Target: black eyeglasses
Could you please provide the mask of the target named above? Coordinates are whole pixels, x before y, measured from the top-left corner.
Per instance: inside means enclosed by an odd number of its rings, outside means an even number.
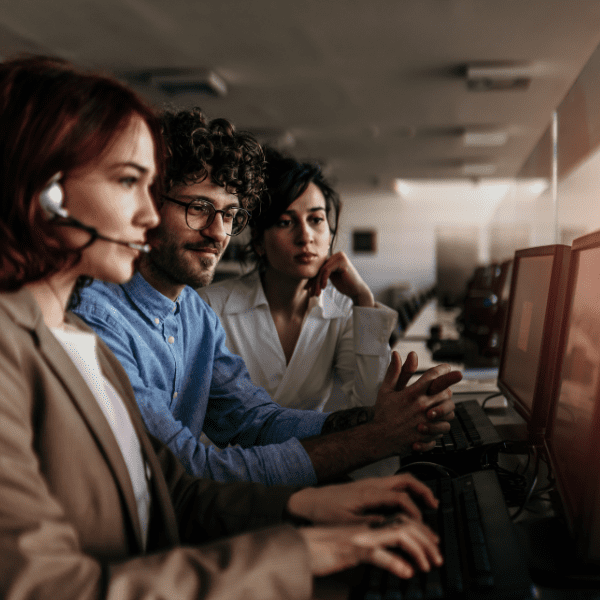
[[[193,200],[190,202],[183,202],[162,194],[164,199],[176,204],[186,207],[186,222],[189,228],[200,231],[211,226],[217,213],[222,213],[223,224],[226,234],[230,236],[235,236],[241,233],[247,224],[250,218],[250,213],[246,210],[240,207],[231,207],[225,210],[217,210],[212,203],[204,200]]]

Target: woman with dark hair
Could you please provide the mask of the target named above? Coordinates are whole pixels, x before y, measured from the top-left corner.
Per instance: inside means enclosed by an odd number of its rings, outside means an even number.
[[[341,385],[341,398],[335,398],[336,405],[327,409],[372,405],[391,357],[389,339],[397,320],[397,312],[376,302],[371,291],[344,252],[331,253],[340,215],[340,200],[316,163],[301,162],[266,147],[266,203],[260,211],[254,211],[251,221],[251,253],[258,268],[239,279],[226,280],[198,291],[218,314],[225,329],[230,350],[242,356],[254,383],[265,388],[274,400],[286,407],[323,410],[333,394],[336,376]]]
[[[78,72],[60,60],[36,57],[0,63],[0,391],[0,597],[7,600],[45,598],[56,600],[131,600],[142,597],[213,598],[311,598],[312,576],[333,573],[365,560],[407,578],[415,569],[385,547],[402,546],[423,570],[441,562],[435,535],[415,518],[420,514],[405,492],[413,491],[433,507],[437,505],[430,491],[415,479],[402,475],[357,486],[296,489],[243,483],[226,485],[191,477],[165,446],[147,434],[130,384],[120,363],[96,335],[66,308],[82,280],[93,277],[121,283],[132,276],[136,259],[145,248],[146,232],[160,221],[154,204],[163,172],[163,141],[153,113],[134,93],[108,77]],[[360,498],[370,497],[375,505],[392,505],[412,513],[387,527],[369,528],[362,513],[370,505]],[[352,526],[294,528],[286,523],[355,521]]]

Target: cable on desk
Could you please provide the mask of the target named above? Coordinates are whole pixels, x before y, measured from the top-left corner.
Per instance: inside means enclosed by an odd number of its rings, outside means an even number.
[[[488,396],[483,400],[481,405],[483,409],[484,408],[485,408],[486,403],[490,400],[496,397],[502,396],[503,395],[502,392],[497,392]]]
[[[512,521],[514,521],[521,515],[532,496],[536,486],[538,477],[540,462],[540,454],[537,450],[537,446],[532,446],[532,449],[535,456],[534,476],[531,484],[524,501],[519,508],[511,517]]]
[[[526,497],[526,491],[527,481],[524,476],[506,469],[496,463],[491,467],[496,471],[506,504],[510,507],[520,506]]]
[[[524,454],[526,453],[520,450],[522,448],[526,448],[527,452],[527,461],[523,468],[522,473],[526,473],[528,469],[530,464],[532,451],[532,447],[530,443],[525,443],[522,441],[511,441],[507,440],[500,445],[499,452],[503,452],[504,451],[509,454]],[[518,473],[518,469],[516,472]]]
[[[490,468],[496,471],[506,504],[510,507],[520,507],[525,500],[527,496],[526,492],[528,484],[527,479],[524,474],[527,470],[531,457],[531,453],[532,449],[530,445],[523,446],[523,442],[516,442],[506,441],[496,446],[498,453],[506,452],[512,454],[527,454],[527,462],[522,474],[519,471],[519,466],[514,472],[503,467],[498,463],[497,454],[495,459],[482,466],[482,468]],[[522,448],[526,448],[526,452],[523,451]],[[518,451],[513,451],[514,447]]]

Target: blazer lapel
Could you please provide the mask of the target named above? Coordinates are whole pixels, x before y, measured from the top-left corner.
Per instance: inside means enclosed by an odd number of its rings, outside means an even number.
[[[140,550],[142,549],[142,538],[136,499],[128,470],[117,441],[110,426],[100,408],[96,399],[76,367],[61,345],[48,328],[42,323],[35,328],[41,353],[65,388],[74,404],[78,407],[80,413],[87,424],[103,453],[112,471],[124,498],[126,508],[132,523]]]

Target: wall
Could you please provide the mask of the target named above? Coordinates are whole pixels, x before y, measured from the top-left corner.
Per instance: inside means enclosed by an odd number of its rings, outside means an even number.
[[[368,192],[340,191],[344,205],[336,249],[346,252],[377,297],[384,299],[384,291],[405,282],[414,290],[425,288],[450,279],[438,275],[438,268],[451,270],[450,278],[454,278],[448,285],[448,292],[454,297],[458,288],[463,288],[477,264],[487,264],[491,259],[490,252],[492,240],[494,251],[511,255],[523,241],[522,229],[512,227],[515,217],[526,214],[520,204],[519,193],[514,191],[512,183],[504,181],[488,181],[486,187],[480,182],[467,180],[463,181],[406,182],[410,190],[403,194],[379,189]],[[373,254],[352,252],[352,231],[356,230],[373,229],[377,231],[377,251]],[[460,273],[456,272],[453,256],[464,255],[464,242],[474,249],[472,263],[464,266]],[[506,227],[508,223],[512,233],[508,247],[501,242],[508,236],[498,236],[488,229],[493,219],[497,225]],[[444,247],[445,256],[436,256],[436,247]],[[502,196],[507,194],[511,198],[499,207]],[[527,208],[533,214],[534,210],[530,202]]]
[[[433,285],[435,281],[435,223],[410,210],[394,192],[380,191],[357,193],[341,191],[343,210],[341,215],[339,233],[334,249],[346,252],[361,275],[377,297],[381,298],[387,288],[407,281],[415,290]],[[352,248],[352,231],[356,229],[374,229],[377,233],[377,249],[375,253],[353,253]]]
[[[600,229],[600,151],[597,152],[559,183],[558,190],[558,221],[560,230],[579,230],[585,233]]]
[[[531,227],[530,246],[537,246],[558,243],[570,244],[575,237],[595,230],[600,229],[600,151],[597,150],[557,183],[557,211],[550,189],[532,202],[507,199],[498,206],[491,225],[516,226],[526,224]],[[559,162],[561,156],[559,147]]]

